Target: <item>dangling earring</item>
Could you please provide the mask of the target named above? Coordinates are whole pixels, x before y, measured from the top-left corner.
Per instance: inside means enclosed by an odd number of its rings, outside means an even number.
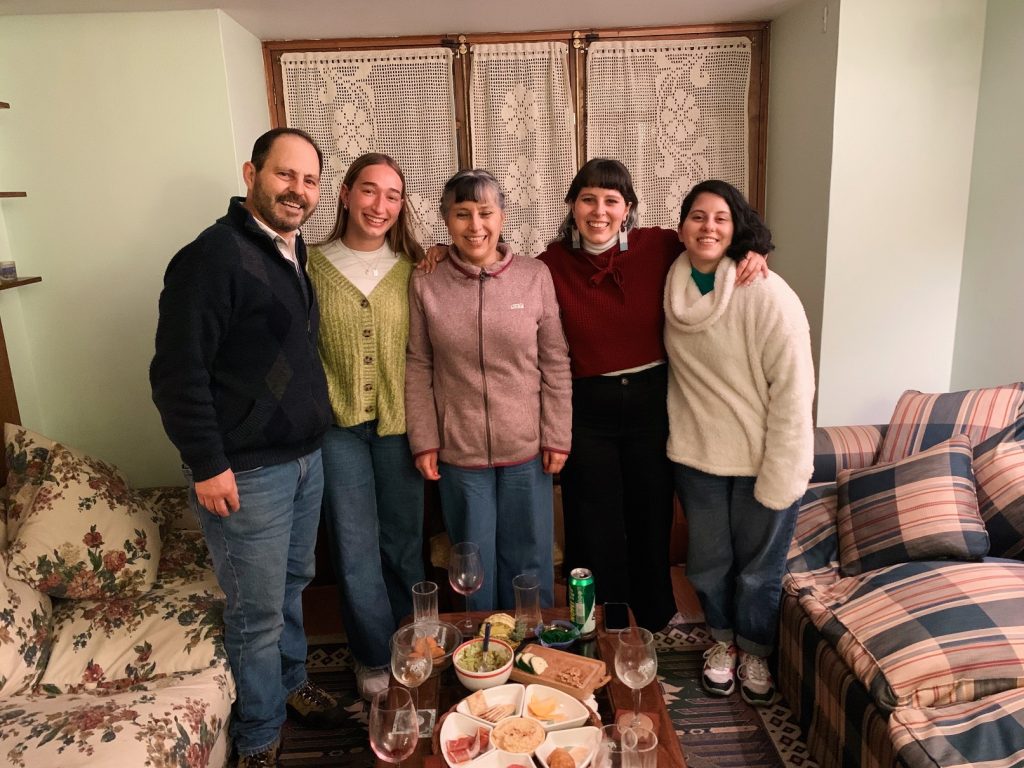
[[[623,221],[618,234],[618,243],[620,252],[624,252],[628,251],[629,244],[628,243],[628,238],[625,221]]]
[[[574,223],[571,227],[571,240],[573,249],[578,249],[581,247],[581,243],[580,234]]]

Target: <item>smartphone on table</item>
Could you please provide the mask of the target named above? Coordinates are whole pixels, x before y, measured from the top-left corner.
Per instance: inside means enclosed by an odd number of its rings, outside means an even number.
[[[621,632],[630,626],[629,619],[628,604],[624,602],[606,602],[603,607],[604,623],[606,632]]]

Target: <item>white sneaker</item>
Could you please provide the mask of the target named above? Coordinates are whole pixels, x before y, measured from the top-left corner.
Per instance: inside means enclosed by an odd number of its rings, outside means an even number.
[[[702,685],[706,692],[715,696],[727,696],[735,691],[735,673],[737,658],[737,650],[735,645],[719,640],[704,653],[705,661],[702,676]]]
[[[390,678],[389,667],[381,667],[373,668],[362,665],[359,661],[354,661],[357,691],[364,700],[371,701],[376,693],[385,690],[388,686]]]
[[[744,652],[741,656],[737,675],[741,683],[740,688],[743,699],[748,703],[754,706],[763,706],[771,703],[775,697],[774,681],[768,667],[767,660],[763,657]]]

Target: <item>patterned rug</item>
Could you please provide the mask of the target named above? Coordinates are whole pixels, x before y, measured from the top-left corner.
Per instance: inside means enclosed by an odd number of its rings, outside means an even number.
[[[800,739],[800,732],[784,702],[778,700],[773,706],[761,709],[750,707],[738,695],[724,699],[707,696],[700,687],[699,676],[703,662],[702,653],[711,643],[702,625],[673,623],[666,632],[656,634],[660,680],[668,708],[684,752],[688,768],[817,768]],[[368,745],[366,730],[368,707],[355,693],[355,682],[347,646],[342,643],[325,643],[310,646],[308,665],[312,679],[339,698],[350,717],[348,727],[327,732],[304,729],[289,722],[285,727],[282,763],[290,768],[309,768],[325,766],[336,768],[368,768],[374,764],[374,756]]]

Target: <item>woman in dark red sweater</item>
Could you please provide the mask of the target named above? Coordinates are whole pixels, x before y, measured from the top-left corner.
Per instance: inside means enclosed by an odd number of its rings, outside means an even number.
[[[675,612],[668,558],[672,511],[673,478],[665,447],[668,438],[666,353],[663,343],[663,296],[666,274],[682,247],[675,231],[657,228],[636,228],[638,200],[628,171],[619,161],[597,158],[589,161],[576,175],[564,200],[571,207],[558,236],[538,258],[550,267],[569,348],[573,381],[573,451],[561,473],[566,542],[564,568],[589,567],[594,574],[598,602],[627,601],[640,625],[655,631],[664,628]],[[738,266],[744,283],[765,269],[764,258],[752,253]]]

